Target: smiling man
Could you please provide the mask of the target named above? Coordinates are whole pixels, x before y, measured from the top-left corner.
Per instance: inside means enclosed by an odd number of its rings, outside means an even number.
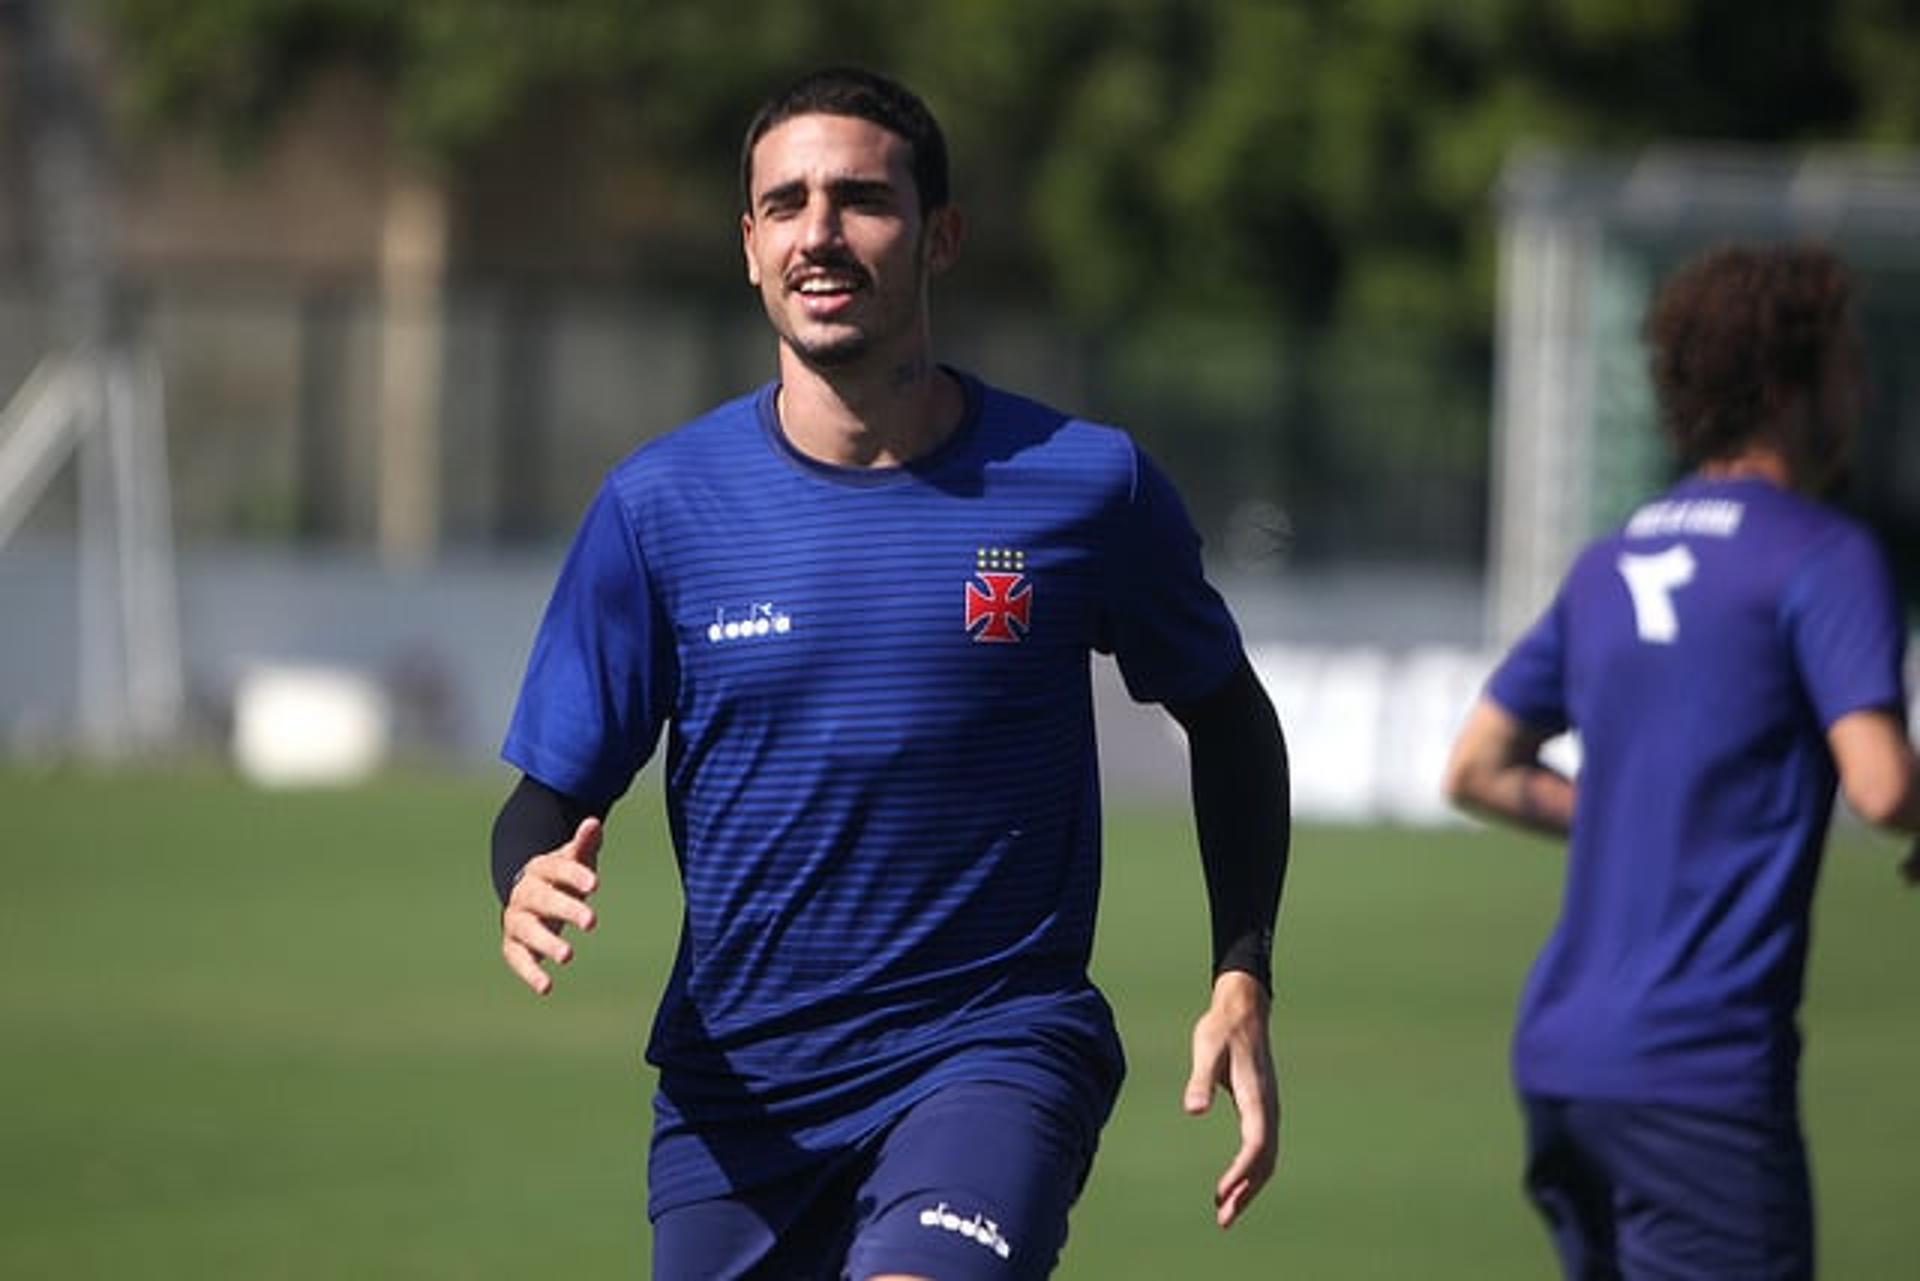
[[[585,517],[542,622],[503,754],[524,773],[495,825],[493,860],[506,964],[538,994],[573,953],[563,929],[591,930],[602,820],[665,734],[669,822],[686,898],[682,938],[648,1047],[659,1074],[648,1182],[656,1277],[1031,1278],[1051,1271],[1124,1069],[1111,1011],[1087,976],[1100,874],[1099,802],[1088,660],[1112,652],[1134,696],[1165,704],[1186,729],[1213,935],[1211,995],[1194,1031],[1185,1108],[1199,1113],[1223,1087],[1239,1110],[1241,1141],[1212,1192],[1217,1222],[1232,1224],[1274,1171],[1279,1105],[1269,1039],[1270,947],[1288,848],[1287,769],[1281,730],[1221,599],[1202,576],[1197,536],[1169,483],[1127,436],[999,390],[932,359],[927,286],[954,262],[963,237],[939,127],[916,97],[861,70],[829,70],[775,96],[749,125],[741,159],[745,266],[778,339],[778,380],[644,445],[614,468]]]

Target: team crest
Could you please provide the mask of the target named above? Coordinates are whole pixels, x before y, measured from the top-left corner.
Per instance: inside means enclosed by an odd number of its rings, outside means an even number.
[[[977,550],[975,572],[965,585],[965,629],[974,641],[980,643],[1019,643],[1030,631],[1034,589],[1025,572],[1025,552],[1013,549],[984,547]]]

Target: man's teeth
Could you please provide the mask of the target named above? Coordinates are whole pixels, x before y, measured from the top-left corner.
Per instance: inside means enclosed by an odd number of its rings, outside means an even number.
[[[804,294],[819,294],[849,291],[854,287],[851,281],[835,278],[811,278],[800,283],[797,290]]]

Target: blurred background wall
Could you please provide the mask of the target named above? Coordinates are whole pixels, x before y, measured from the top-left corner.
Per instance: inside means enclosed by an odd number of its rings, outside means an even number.
[[[856,60],[897,74],[922,92],[946,126],[973,235],[959,271],[935,289],[937,344],[945,360],[1133,431],[1179,481],[1302,751],[1326,745],[1304,797],[1324,811],[1429,814],[1433,759],[1497,645],[1536,609],[1573,545],[1664,479],[1632,330],[1656,274],[1690,250],[1728,236],[1833,238],[1860,261],[1875,383],[1858,480],[1845,497],[1893,547],[1911,600],[1920,593],[1920,166],[1920,21],[1897,0],[1786,1],[1756,17],[1731,0],[1427,3],[1414,0],[873,3],[360,0],[0,0],[0,403],[0,464],[23,461],[37,366],[64,353],[154,374],[123,438],[164,441],[147,481],[89,484],[84,429],[14,494],[17,527],[0,547],[0,751],[120,755],[136,746],[231,751],[249,684],[263,671],[323,667],[357,673],[383,693],[382,755],[477,762],[490,756],[560,549],[601,472],[636,443],[769,376],[774,350],[738,261],[737,136],[761,96],[814,64]],[[137,680],[169,615],[137,604],[156,575],[178,636],[178,717],[155,745],[97,706]],[[1109,775],[1125,787],[1178,786],[1183,774],[1157,718],[1109,712]],[[111,512],[165,507],[166,562],[139,553],[155,527]],[[72,422],[116,422],[113,396],[73,393]],[[97,474],[150,455],[101,447]]]

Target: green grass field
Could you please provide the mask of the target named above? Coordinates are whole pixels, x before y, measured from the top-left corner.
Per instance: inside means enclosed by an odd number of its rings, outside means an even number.
[[[0,773],[0,1277],[599,1277],[642,1274],[648,1080],[638,1055],[679,916],[661,819],[651,800],[630,800],[611,829],[600,928],[545,1003],[526,994],[499,964],[483,847],[502,779],[412,777],[342,792],[263,795],[211,774],[125,779]],[[1205,993],[1202,891],[1184,816],[1113,810],[1098,974],[1119,1011],[1133,1066],[1059,1274],[1067,1278],[1540,1278],[1552,1273],[1544,1239],[1516,1191],[1519,1131],[1503,1067],[1509,1011],[1522,971],[1554,908],[1559,858],[1549,845],[1490,833],[1307,829],[1299,833],[1282,930],[1277,1034],[1286,1110],[1283,1172],[1243,1225],[1224,1235],[1211,1227],[1209,1187],[1235,1141],[1225,1110],[1198,1122],[1178,1112],[1189,1023]],[[1920,899],[1897,888],[1894,845],[1855,835],[1837,842],[1823,886],[1808,1011],[1807,1116],[1818,1178],[1824,1273],[1839,1279],[1912,1275],[1913,1154],[1920,1130]]]

